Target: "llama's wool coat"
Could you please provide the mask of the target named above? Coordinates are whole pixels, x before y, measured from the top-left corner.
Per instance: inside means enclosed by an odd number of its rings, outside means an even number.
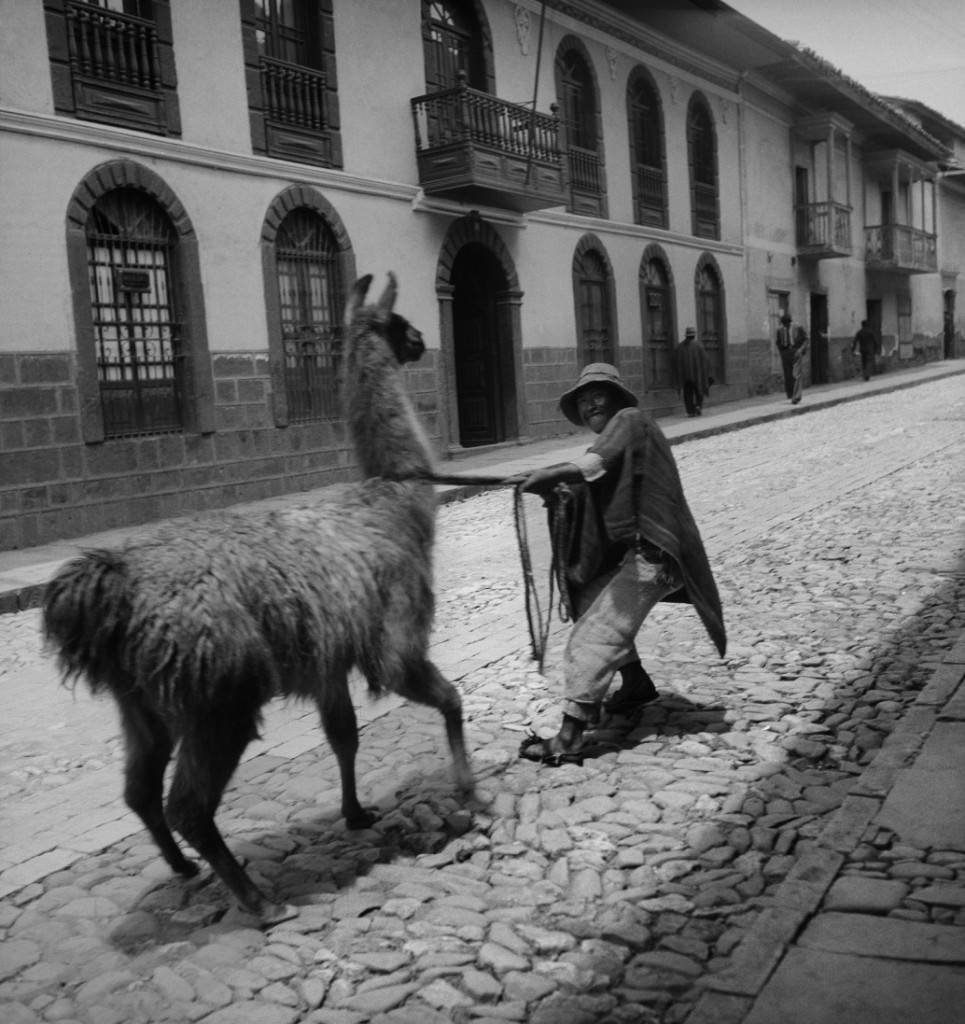
[[[121,675],[146,692],[169,719],[221,700],[259,706],[275,695],[317,696],[320,671],[345,672],[357,663],[375,690],[398,684],[407,652],[420,659],[424,652],[432,620],[431,548],[434,523],[423,498],[403,483],[372,479],[326,488],[319,499],[280,511],[202,515],[161,525],[151,536],[110,552],[93,551],[68,564],[50,585],[46,616],[55,630],[62,593],[66,615],[89,608],[89,621],[75,633],[79,649],[61,648],[60,659],[70,673],[88,672],[96,689]],[[85,601],[76,588],[88,588],[90,600]],[[125,663],[111,663],[120,654]]]

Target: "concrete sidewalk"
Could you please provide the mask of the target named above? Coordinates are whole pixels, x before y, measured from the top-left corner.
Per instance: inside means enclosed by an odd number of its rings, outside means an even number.
[[[783,395],[771,394],[715,407],[711,401],[700,418],[680,416],[659,419],[660,425],[671,444],[722,433],[810,412],[954,375],[965,376],[965,361],[945,361],[874,377],[868,382],[858,380],[807,388],[802,404],[792,407]],[[62,564],[85,548],[114,545],[152,530],[151,524],[142,524],[61,541],[34,548],[0,552],[0,615],[38,606],[44,586]],[[509,444],[468,451],[438,466],[440,473],[470,476],[474,474],[507,477],[535,467],[568,460],[587,449],[590,434],[581,433],[524,444]],[[441,502],[464,499],[487,488],[470,484],[440,485],[438,489]],[[305,495],[301,492],[234,506],[235,509],[277,507],[298,503]]]

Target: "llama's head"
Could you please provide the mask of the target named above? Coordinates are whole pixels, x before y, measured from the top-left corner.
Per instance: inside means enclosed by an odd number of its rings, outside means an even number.
[[[347,329],[353,333],[370,329],[382,336],[400,364],[418,361],[425,352],[425,344],[421,333],[403,317],[392,311],[397,295],[397,281],[394,273],[389,272],[387,286],[375,306],[365,306],[364,301],[372,280],[372,275],[366,275],[356,281],[350,292],[346,308],[345,320]]]

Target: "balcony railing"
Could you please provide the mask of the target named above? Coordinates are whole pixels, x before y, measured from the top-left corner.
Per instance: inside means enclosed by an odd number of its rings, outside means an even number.
[[[635,174],[635,223],[662,227],[666,227],[666,199],[665,178],[662,170],[647,165],[637,164]]]
[[[912,273],[922,273],[937,272],[937,236],[906,225],[890,224],[866,227],[865,264],[872,268],[897,270]]]
[[[719,226],[717,201],[718,197],[716,186],[702,182],[694,182],[693,187],[694,219],[694,234],[699,237],[715,239],[719,237]]]
[[[819,259],[846,256],[852,253],[851,228],[851,207],[832,201],[797,205],[795,209],[797,240],[797,248],[802,256],[809,256]]]
[[[428,194],[448,196],[466,201],[481,202],[523,211],[559,205],[565,202],[557,117],[535,113],[522,105],[512,104],[462,84],[454,88],[411,99],[420,182]]]
[[[161,84],[156,31],[152,23],[139,18],[82,3],[69,3],[67,9],[69,56],[72,73],[104,83],[117,84],[154,92],[160,89]]]
[[[324,72],[271,58],[261,57],[260,68],[266,116],[271,122],[313,132],[327,131],[325,101],[326,79]]]

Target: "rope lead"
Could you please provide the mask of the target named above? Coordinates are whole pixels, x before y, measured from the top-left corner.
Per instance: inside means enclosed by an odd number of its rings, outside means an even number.
[[[532,567],[523,502],[522,484],[517,484],[514,493],[515,524],[524,580],[525,605],[533,659],[538,662],[540,672],[543,672],[552,615],[555,585],[559,592],[558,614],[561,622],[569,622],[573,616],[565,574],[568,553],[566,545],[573,494],[566,486],[560,484],[544,500],[550,510],[551,562],[549,574],[549,589],[546,619],[544,623]]]

